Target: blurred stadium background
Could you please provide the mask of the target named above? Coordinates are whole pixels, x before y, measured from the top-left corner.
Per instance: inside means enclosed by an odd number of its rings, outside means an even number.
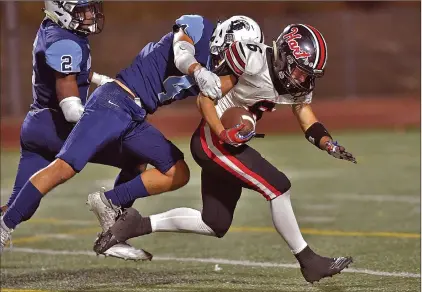
[[[421,3],[400,1],[376,2],[357,1],[321,2],[210,2],[200,1],[178,2],[116,2],[106,1],[104,5],[106,20],[104,32],[91,38],[93,71],[112,76],[129,64],[142,47],[149,42],[158,40],[170,30],[175,19],[184,14],[201,14],[214,21],[241,14],[254,18],[264,31],[268,45],[288,23],[301,22],[316,26],[325,36],[328,47],[327,75],[317,82],[313,102],[316,114],[338,140],[357,156],[357,166],[332,159],[306,142],[288,108],[279,107],[276,112],[266,115],[258,125],[260,132],[269,133],[268,138],[251,141],[254,147],[288,175],[293,183],[293,203],[307,241],[322,254],[351,254],[356,258],[351,273],[325,281],[311,287],[305,284],[297,269],[291,270],[282,265],[269,267],[273,264],[295,262],[289,250],[273,229],[267,203],[254,193],[247,191],[239,203],[232,229],[224,239],[205,238],[192,235],[158,234],[134,240],[135,246],[141,246],[157,255],[157,260],[147,264],[98,259],[86,256],[98,227],[93,216],[84,206],[86,195],[101,186],[111,187],[118,170],[91,165],[78,177],[55,190],[43,203],[34,218],[15,232],[15,252],[2,255],[2,291],[153,291],[420,291],[420,193]],[[19,128],[31,102],[32,44],[43,15],[43,2],[1,2],[1,163],[1,202],[5,202],[10,194],[19,157]],[[200,120],[192,98],[161,109],[149,119],[184,151],[192,171],[192,178],[187,187],[170,194],[142,200],[135,206],[147,215],[180,206],[201,208],[199,189],[199,169],[190,157],[188,139]],[[234,266],[235,260],[248,261]],[[222,270],[214,267],[218,262]]]
[[[245,14],[257,20],[265,33],[267,43],[277,36],[288,23],[303,22],[315,25],[324,35],[328,45],[328,58],[326,76],[316,84],[314,103],[317,112],[330,127],[402,127],[420,124],[420,66],[421,62],[420,41],[420,2],[414,2],[281,2],[141,2],[106,2],[104,6],[106,15],[105,30],[99,35],[90,38],[93,58],[93,70],[113,76],[121,69],[129,64],[143,46],[152,41],[158,41],[160,37],[170,30],[175,19],[186,13],[203,14],[213,21],[239,14]],[[1,33],[1,93],[2,145],[18,141],[19,122],[26,113],[32,98],[31,87],[32,44],[43,14],[41,10],[43,2],[2,2]],[[162,109],[166,113],[157,117],[159,125],[167,135],[190,134],[196,123],[192,119],[197,120],[196,112],[191,106],[195,103],[190,99]],[[291,117],[282,110],[266,119],[281,119],[281,122],[262,122],[261,126],[264,130],[298,130]],[[173,115],[177,117],[178,126],[174,126]],[[322,109],[333,104],[327,111]],[[172,124],[166,119],[172,119]]]

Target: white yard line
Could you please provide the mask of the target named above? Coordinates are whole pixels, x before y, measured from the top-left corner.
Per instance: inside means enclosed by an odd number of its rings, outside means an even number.
[[[323,216],[298,216],[297,218],[300,223],[324,223],[333,222],[337,219],[335,217]]]
[[[266,267],[289,268],[299,268],[298,264],[289,264],[266,262],[262,262],[244,261],[224,259],[212,258],[184,258],[165,256],[154,256],[153,260],[164,261],[189,262],[194,262],[216,264],[222,264],[255,267]],[[54,250],[48,249],[14,248],[5,250],[8,251],[37,254],[58,255],[80,255],[95,256],[95,252],[85,251]],[[366,269],[358,269],[351,268],[343,270],[343,272],[352,273],[372,275],[377,276],[392,277],[415,278],[421,278],[420,274],[404,272],[391,272],[377,271]]]
[[[420,204],[421,200],[420,195],[404,195],[382,194],[368,194],[346,193],[340,193],[336,194],[332,194],[326,195],[335,200],[356,201],[368,201],[385,203],[386,202],[392,202],[407,203],[416,204],[414,203]]]
[[[337,209],[341,207],[339,204],[327,204],[329,203],[321,204],[311,204],[303,203],[297,206],[296,205],[296,209],[301,209],[315,211],[328,211]]]

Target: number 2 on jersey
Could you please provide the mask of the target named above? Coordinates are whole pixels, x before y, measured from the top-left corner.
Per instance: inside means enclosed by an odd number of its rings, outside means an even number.
[[[185,76],[171,76],[166,79],[163,83],[163,86],[165,90],[166,91],[158,94],[158,98],[162,104],[163,103],[168,102],[173,99],[181,92],[190,88],[195,85],[194,79],[189,76],[183,75]]]
[[[68,72],[72,71],[72,56],[70,55],[63,55],[61,58],[61,68],[62,72]]]

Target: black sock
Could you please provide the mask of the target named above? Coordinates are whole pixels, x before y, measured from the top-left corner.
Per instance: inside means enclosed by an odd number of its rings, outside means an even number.
[[[315,254],[309,246],[306,246],[302,251],[295,255],[295,256],[299,263],[301,267],[309,261],[313,259],[316,254]]]

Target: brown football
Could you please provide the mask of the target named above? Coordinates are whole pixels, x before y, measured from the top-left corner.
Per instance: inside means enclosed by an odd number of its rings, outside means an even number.
[[[254,117],[252,113],[242,107],[234,107],[227,109],[223,114],[220,119],[224,127],[227,129],[234,127],[238,124],[242,124],[241,123],[245,124],[245,126],[242,130],[241,132],[243,135],[247,134],[251,131],[255,131],[256,122]]]

